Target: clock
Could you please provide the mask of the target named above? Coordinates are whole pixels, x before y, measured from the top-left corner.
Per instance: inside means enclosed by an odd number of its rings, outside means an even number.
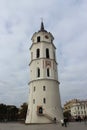
[[[48,35],[45,35],[45,38],[48,39],[49,39]]]

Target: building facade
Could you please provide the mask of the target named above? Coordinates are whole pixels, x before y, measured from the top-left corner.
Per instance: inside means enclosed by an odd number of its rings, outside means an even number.
[[[82,100],[72,99],[74,100],[70,100],[68,103],[67,101],[65,105],[64,106],[64,112],[69,112],[70,113],[72,118],[75,119],[77,119],[79,117],[82,119],[84,119],[85,116],[87,116],[87,100]]]
[[[54,38],[52,34],[44,29],[44,25],[42,21],[41,23],[41,27],[39,31],[34,33],[32,37],[32,44],[30,48],[31,58],[30,64],[29,65],[30,69],[30,73],[29,92],[29,98],[27,114],[26,119],[26,123],[51,123],[55,121],[59,121],[59,123],[62,118],[63,120],[63,115],[61,105],[59,89],[58,73],[57,69],[56,52],[56,48],[54,44],[53,43]]]

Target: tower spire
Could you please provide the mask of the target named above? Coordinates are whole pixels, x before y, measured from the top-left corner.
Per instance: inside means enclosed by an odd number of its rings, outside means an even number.
[[[42,19],[41,17],[41,26],[40,30],[43,31],[44,29],[43,17]]]

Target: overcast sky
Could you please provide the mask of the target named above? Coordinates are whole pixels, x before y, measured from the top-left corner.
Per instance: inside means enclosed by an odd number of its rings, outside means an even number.
[[[41,18],[43,18],[44,22],[45,29],[53,34],[54,38],[55,38],[54,43],[57,49],[56,51],[58,66],[58,72],[60,84],[60,91],[62,104],[71,99],[76,98],[83,100],[83,99],[87,99],[87,0],[0,0],[0,103],[13,104],[19,106],[24,102],[28,101],[29,86],[28,88],[29,76],[29,67],[28,65],[30,61],[29,47],[31,46],[31,38],[34,32],[37,32],[40,28]]]

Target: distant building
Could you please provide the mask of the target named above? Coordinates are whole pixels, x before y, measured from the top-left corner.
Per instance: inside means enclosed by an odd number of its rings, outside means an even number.
[[[69,112],[70,113],[72,118],[76,119],[77,117],[81,117],[82,120],[86,115],[87,117],[87,100],[82,100],[74,99],[72,100],[71,100],[65,103],[64,106],[64,112]]]

